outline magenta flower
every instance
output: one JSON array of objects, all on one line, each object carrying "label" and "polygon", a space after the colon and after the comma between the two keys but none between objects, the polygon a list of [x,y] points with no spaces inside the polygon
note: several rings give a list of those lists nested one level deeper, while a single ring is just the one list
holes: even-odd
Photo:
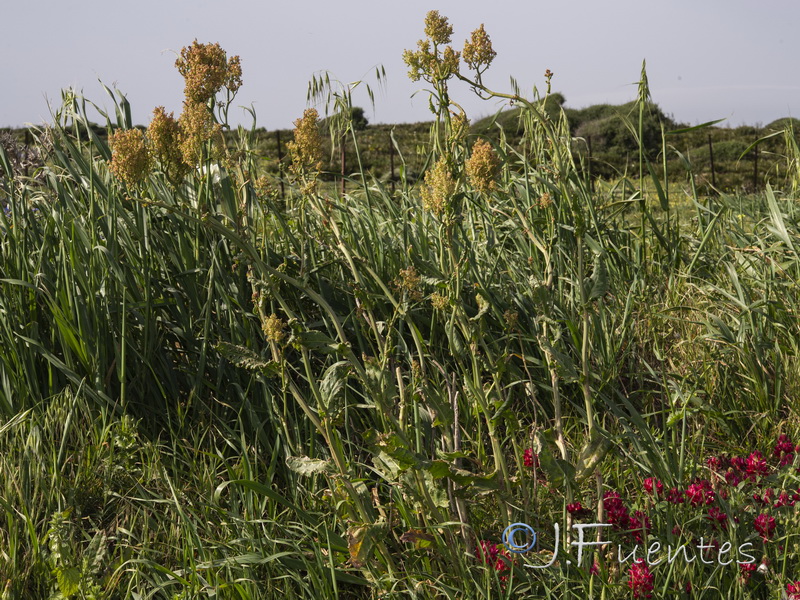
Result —
[{"label": "magenta flower", "polygon": [[642,559],[638,559],[630,568],[628,574],[628,587],[632,590],[634,598],[651,598],[654,587],[654,577],[647,566]]},{"label": "magenta flower", "polygon": [[651,522],[648,516],[641,511],[636,510],[633,515],[629,517],[629,523],[628,527],[631,531],[632,535],[637,542],[642,543],[644,542],[644,536],[651,528]]},{"label": "magenta flower", "polygon": [[765,513],[761,513],[756,518],[754,524],[755,529],[762,537],[765,541],[773,536],[776,526],[775,518]]},{"label": "magenta flower", "polygon": [[701,479],[690,485],[686,491],[686,497],[693,506],[705,505],[709,505],[713,503],[716,496],[709,481],[704,479]]},{"label": "magenta flower", "polygon": [[768,467],[767,463],[760,451],[756,451],[751,453],[746,462],[746,471],[748,476],[752,481],[756,481],[760,477],[764,476],[768,474]]},{"label": "magenta flower", "polygon": [[781,434],[779,437],[777,442],[773,451],[773,456],[779,460],[779,466],[782,467],[792,463],[794,459],[794,455],[795,447],[787,435]]},{"label": "magenta flower", "polygon": [[580,501],[568,504],[567,504],[566,508],[567,512],[577,517],[588,516],[592,512],[588,509],[583,507]]},{"label": "magenta flower", "polygon": [[684,492],[677,488],[671,488],[667,494],[667,501],[673,504],[682,504],[684,501]]},{"label": "magenta flower", "polygon": [[707,516],[705,518],[709,520],[718,527],[723,530],[727,530],[728,515],[720,509],[716,507],[709,508]]},{"label": "magenta flower", "polygon": [[662,482],[653,477],[649,477],[644,480],[643,485],[644,488],[647,493],[652,495],[655,493],[660,496],[663,492],[664,487]]},{"label": "magenta flower", "polygon": [[604,495],[604,509],[606,516],[606,522],[613,525],[614,529],[629,529],[630,518],[628,511],[620,497],[619,493],[615,491],[607,491]]},{"label": "magenta flower", "polygon": [[800,600],[800,581],[796,581],[788,584],[786,589],[788,600]]},{"label": "magenta flower", "polygon": [[480,543],[480,554],[485,564],[494,564],[496,560],[499,553],[499,549],[498,545],[492,542],[483,539]]},{"label": "magenta flower", "polygon": [[539,462],[538,455],[534,453],[532,448],[529,448],[524,451],[523,459],[525,467],[538,469],[540,465]]},{"label": "magenta flower", "polygon": [[757,565],[754,563],[741,563],[739,564],[741,575],[745,582],[748,581],[752,573],[757,570]]}]

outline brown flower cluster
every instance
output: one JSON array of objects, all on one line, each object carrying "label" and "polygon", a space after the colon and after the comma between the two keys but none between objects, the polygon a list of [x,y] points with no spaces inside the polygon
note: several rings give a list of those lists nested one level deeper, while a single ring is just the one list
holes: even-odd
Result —
[{"label": "brown flower cluster", "polygon": [[472,32],[470,40],[465,41],[463,52],[463,57],[466,64],[472,69],[480,73],[486,70],[496,56],[496,52],[493,50],[490,38],[485,31],[483,23],[479,28]]},{"label": "brown flower cluster", "polygon": [[394,282],[395,286],[400,292],[404,292],[408,294],[408,298],[415,301],[419,301],[422,297],[421,286],[421,277],[413,266],[404,269],[400,269],[398,278]]},{"label": "brown flower cluster", "polygon": [[437,162],[432,169],[426,172],[421,192],[423,205],[438,217],[444,215],[450,205],[450,202],[456,190],[456,182],[452,175],[446,160],[443,156]]},{"label": "brown flower cluster", "polygon": [[266,340],[280,345],[286,339],[285,323],[274,313],[268,317],[262,319],[262,329],[265,335]]},{"label": "brown flower cluster", "polygon": [[469,68],[477,72],[478,77],[489,67],[496,55],[489,36],[486,32],[483,24],[471,34],[470,39],[465,41],[463,53],[454,50],[450,45],[453,29],[446,18],[437,11],[430,11],[425,18],[425,39],[417,42],[417,51],[405,50],[403,56],[404,61],[409,67],[409,76],[412,81],[423,79],[429,82],[444,81],[459,73],[459,62],[462,57]]},{"label": "brown flower cluster", "polygon": [[421,78],[431,83],[447,80],[459,71],[460,52],[455,51],[449,44],[440,51],[439,46],[450,43],[453,31],[446,17],[441,16],[437,11],[430,11],[427,15],[425,21],[425,32],[427,39],[418,41],[418,51],[405,50],[403,56],[404,61],[409,68],[409,76],[413,81],[417,81]]},{"label": "brown flower cluster", "polygon": [[180,124],[174,117],[173,113],[167,114],[163,106],[154,109],[152,120],[147,130],[147,135],[151,156],[157,160],[169,181],[175,185],[181,182],[190,169],[189,165],[184,161],[180,146],[181,134]]},{"label": "brown flower cluster", "polygon": [[440,15],[438,11],[433,10],[428,12],[425,19],[425,35],[435,44],[445,44],[450,43],[453,30],[446,17]]},{"label": "brown flower cluster", "polygon": [[195,39],[192,45],[183,48],[180,55],[175,64],[185,81],[185,95],[187,103],[205,103],[224,87],[232,92],[236,92],[242,84],[242,73],[239,55],[228,59],[226,53],[218,43],[201,44]]},{"label": "brown flower cluster", "polygon": [[496,185],[496,180],[500,166],[500,161],[498,156],[491,144],[485,140],[478,140],[473,147],[471,157],[466,161],[465,169],[470,182],[475,189],[485,194],[489,193],[495,189]]},{"label": "brown flower cluster", "polygon": [[193,103],[186,101],[184,105],[184,110],[178,120],[179,132],[179,147],[185,164],[195,166],[201,162],[203,157],[203,148],[206,142],[213,139],[215,144],[218,155],[222,149],[221,126],[215,122],[212,114],[207,105],[200,103]]},{"label": "brown flower cluster", "polygon": [[242,84],[240,59],[237,55],[229,59],[219,44],[199,44],[196,39],[191,46],[184,47],[175,65],[185,80],[185,100],[182,114],[176,119],[173,113],[167,113],[163,106],[155,108],[145,136],[140,130],[116,131],[111,137],[112,151],[111,171],[118,178],[130,186],[144,179],[149,171],[153,162],[157,161],[169,181],[174,185],[178,185],[190,170],[198,165],[203,159],[204,146],[210,140],[214,140],[214,154],[217,158],[225,152],[221,132],[221,127],[215,120],[210,102],[223,87],[235,93]]},{"label": "brown flower cluster", "polygon": [[451,139],[456,142],[465,140],[470,128],[470,122],[467,116],[464,112],[459,112],[451,118],[450,124],[451,128]]},{"label": "brown flower cluster", "polygon": [[298,180],[306,180],[306,187],[304,191],[309,193],[313,191],[318,173],[322,165],[322,145],[318,122],[318,113],[315,109],[311,108],[305,110],[302,117],[294,121],[294,140],[286,145],[292,157],[291,171]]},{"label": "brown flower cluster", "polygon": [[110,169],[114,175],[128,186],[132,187],[144,180],[150,171],[151,157],[146,144],[144,133],[138,129],[118,130],[112,133],[109,140],[112,151]]}]

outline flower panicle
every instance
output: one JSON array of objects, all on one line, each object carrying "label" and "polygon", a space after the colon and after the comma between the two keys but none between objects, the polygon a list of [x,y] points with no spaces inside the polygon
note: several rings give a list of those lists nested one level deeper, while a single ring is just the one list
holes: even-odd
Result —
[{"label": "flower panicle", "polygon": [[473,31],[470,39],[465,41],[462,56],[468,67],[476,72],[481,73],[489,67],[496,56],[489,36],[486,32],[482,23],[479,28]]},{"label": "flower panicle", "polygon": [[129,187],[133,187],[145,180],[150,172],[152,161],[146,142],[144,132],[139,129],[129,129],[114,131],[109,138],[112,154],[110,169],[112,173]]}]

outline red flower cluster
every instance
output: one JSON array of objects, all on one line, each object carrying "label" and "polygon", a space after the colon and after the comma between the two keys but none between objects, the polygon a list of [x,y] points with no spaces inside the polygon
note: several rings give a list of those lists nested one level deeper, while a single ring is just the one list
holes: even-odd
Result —
[{"label": "red flower cluster", "polygon": [[567,504],[566,508],[567,512],[568,512],[576,517],[580,517],[587,516],[591,514],[590,510],[582,506],[581,502],[576,502]]},{"label": "red flower cluster", "polygon": [[644,543],[644,536],[651,528],[651,522],[648,516],[641,511],[636,510],[633,515],[629,517],[629,521],[628,528],[632,530],[632,534],[635,540],[640,543]]},{"label": "red flower cluster", "polygon": [[748,581],[752,573],[757,570],[757,565],[754,563],[739,563],[741,574],[744,581]]},{"label": "red flower cluster", "polygon": [[775,518],[765,513],[761,513],[756,518],[754,524],[755,529],[762,537],[765,541],[769,539],[773,536],[776,526]]},{"label": "red flower cluster", "polygon": [[786,589],[788,600],[800,600],[800,581],[796,581],[788,584]]},{"label": "red flower cluster", "polygon": [[779,466],[783,467],[792,463],[794,459],[794,455],[795,449],[794,445],[787,435],[781,434],[779,437],[777,442],[773,451],[773,456],[779,460]]},{"label": "red flower cluster", "polygon": [[652,495],[655,493],[660,496],[663,492],[664,487],[662,482],[652,477],[649,477],[644,480],[643,485],[644,488],[647,493]]},{"label": "red flower cluster", "polygon": [[673,504],[682,504],[684,501],[684,492],[677,488],[671,488],[667,494],[667,501]]},{"label": "red flower cluster", "polygon": [[693,506],[706,505],[712,504],[716,498],[716,495],[709,481],[704,479],[700,479],[691,484],[686,491],[686,497]]},{"label": "red flower cluster", "polygon": [[642,559],[638,559],[630,568],[628,574],[628,587],[632,590],[634,598],[651,598],[654,587],[654,577],[647,566]]},{"label": "red flower cluster", "polygon": [[616,529],[625,530],[629,528],[630,516],[627,508],[624,504],[618,492],[614,491],[606,491],[604,495],[603,505],[607,523],[611,524]]},{"label": "red flower cluster", "polygon": [[[494,543],[483,539],[480,543],[480,556],[482,557],[484,564],[492,565],[494,570],[501,573],[510,569],[510,554],[507,549],[501,547]],[[500,581],[506,581],[507,576],[502,576]]]},{"label": "red flower cluster", "polygon": [[527,448],[524,452],[523,458],[524,466],[530,468],[534,468],[538,469],[540,465],[539,462],[538,455],[534,453],[532,448]]},{"label": "red flower cluster", "polygon": [[746,471],[748,478],[752,481],[756,481],[762,477],[767,475],[769,470],[766,459],[765,459],[760,451],[756,451],[751,453],[746,462]]},{"label": "red flower cluster", "polygon": [[707,517],[705,518],[709,520],[719,528],[723,530],[727,530],[728,519],[728,515],[716,506],[709,508]]}]

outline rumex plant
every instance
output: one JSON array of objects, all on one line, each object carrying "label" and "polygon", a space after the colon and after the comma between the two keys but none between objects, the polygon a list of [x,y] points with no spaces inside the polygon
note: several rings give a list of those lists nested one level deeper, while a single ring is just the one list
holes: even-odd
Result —
[{"label": "rumex plant", "polygon": [[[521,596],[632,598],[796,595],[798,482],[796,406],[797,216],[792,205],[771,190],[760,200],[686,198],[692,216],[678,215],[642,145],[649,92],[645,71],[640,74],[638,123],[630,122],[640,169],[622,188],[590,181],[578,160],[565,114],[546,110],[554,75],[546,71],[543,94],[491,90],[483,77],[497,55],[485,27],[475,29],[458,51],[454,26],[434,10],[424,20],[424,39],[404,54],[411,78],[430,86],[433,121],[417,178],[404,169],[397,191],[361,167],[348,86],[328,90],[337,118],[324,122],[314,107],[295,120],[284,198],[246,131],[228,132],[227,111],[242,82],[241,63],[216,44],[192,43],[175,62],[185,80],[185,103],[179,117],[156,107],[147,129],[134,128],[124,96],[107,119],[108,145],[88,120],[85,100],[68,93],[34,177],[23,174],[3,146],[0,227],[0,461],[3,465],[0,581],[18,597],[202,597],[491,598]],[[475,132],[452,90],[459,79],[481,97],[514,103],[523,133],[520,144]],[[351,132],[358,170],[335,192],[324,169],[324,127],[337,140]],[[503,545],[503,530],[527,522],[538,535],[529,552]],[[578,565],[576,526],[593,523],[600,527]]]}]

